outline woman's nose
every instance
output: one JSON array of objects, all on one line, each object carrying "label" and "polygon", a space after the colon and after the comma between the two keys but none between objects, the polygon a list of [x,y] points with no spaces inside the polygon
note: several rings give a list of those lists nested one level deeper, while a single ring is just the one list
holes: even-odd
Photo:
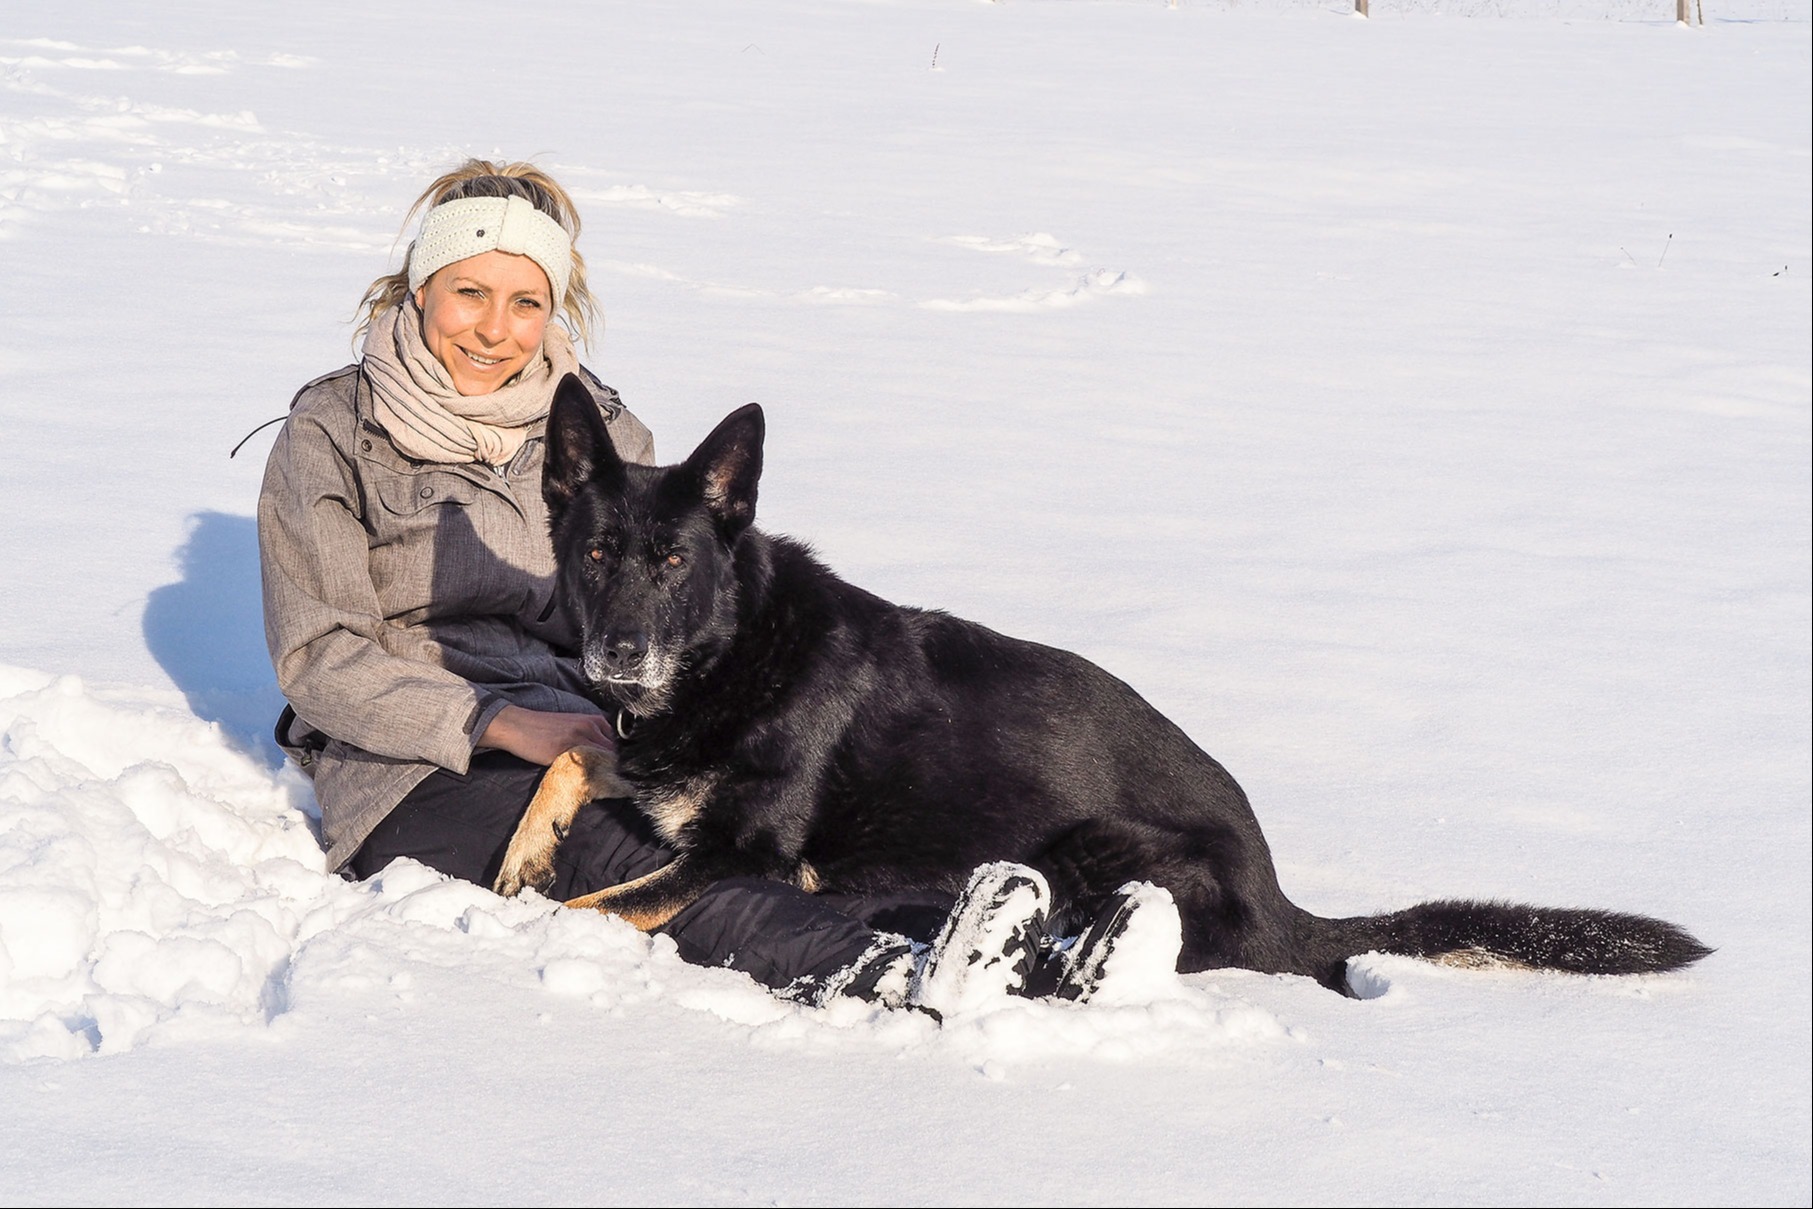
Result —
[{"label": "woman's nose", "polygon": [[486,306],[480,316],[475,328],[478,335],[489,344],[496,344],[505,339],[508,333],[506,310],[503,306],[494,303]]}]

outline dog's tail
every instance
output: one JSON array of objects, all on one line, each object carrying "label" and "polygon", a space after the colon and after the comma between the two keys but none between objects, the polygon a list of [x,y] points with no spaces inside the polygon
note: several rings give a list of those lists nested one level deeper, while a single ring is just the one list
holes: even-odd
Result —
[{"label": "dog's tail", "polygon": [[1714,951],[1677,926],[1648,916],[1591,909],[1539,907],[1501,902],[1443,900],[1377,916],[1322,920],[1325,949],[1315,974],[1326,985],[1351,995],[1345,975],[1346,958],[1373,951],[1431,959],[1462,957],[1582,974],[1634,974],[1679,970]]}]

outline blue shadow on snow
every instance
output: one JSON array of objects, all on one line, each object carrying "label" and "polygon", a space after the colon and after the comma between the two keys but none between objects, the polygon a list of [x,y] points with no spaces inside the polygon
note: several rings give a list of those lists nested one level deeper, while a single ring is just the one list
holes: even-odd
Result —
[{"label": "blue shadow on snow", "polygon": [[142,627],[148,650],[186,697],[191,711],[205,720],[216,722],[235,745],[274,766],[283,759],[270,734],[282,704],[264,641],[261,587],[255,518],[209,511],[192,515],[187,539],[178,554],[182,579],[150,592]]}]

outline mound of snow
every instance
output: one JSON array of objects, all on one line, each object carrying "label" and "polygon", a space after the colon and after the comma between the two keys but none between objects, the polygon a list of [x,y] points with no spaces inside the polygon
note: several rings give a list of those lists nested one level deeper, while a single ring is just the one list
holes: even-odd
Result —
[{"label": "mound of snow", "polygon": [[13,1059],[125,1050],[165,1024],[208,1021],[257,1022],[270,1018],[277,984],[313,907],[327,889],[322,854],[301,804],[309,795],[293,772],[276,775],[230,747],[218,728],[194,718],[171,700],[92,691],[79,680],[0,668],[0,1055]]},{"label": "mound of snow", "polygon": [[1145,995],[1120,992],[1088,1007],[1010,999],[940,1030],[929,1016],[843,1000],[820,1010],[784,1003],[739,973],[686,966],[666,937],[647,937],[616,918],[566,910],[535,895],[510,900],[404,860],[357,886],[327,873],[312,821],[313,799],[308,783],[289,766],[273,770],[187,711],[175,694],[110,689],[0,665],[0,1061],[79,1057],[227,1029],[265,1026],[312,999],[382,987],[408,1003],[412,984],[426,970],[455,971],[476,999],[506,987],[578,999],[605,1013],[680,1008],[712,1016],[763,1045],[851,1043],[886,1049],[929,1047],[979,1064],[1059,1052],[1122,1056],[1286,1034],[1272,1014],[1206,988],[1181,987],[1169,974]]}]

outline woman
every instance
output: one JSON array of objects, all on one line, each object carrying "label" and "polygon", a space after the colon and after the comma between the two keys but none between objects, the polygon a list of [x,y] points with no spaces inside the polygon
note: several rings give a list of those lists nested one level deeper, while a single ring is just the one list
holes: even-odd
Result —
[{"label": "woman", "polygon": [[[472,160],[432,183],[409,213],[425,215],[403,269],[375,280],[360,306],[361,361],[303,386],[270,456],[258,510],[266,632],[279,683],[289,702],[277,738],[313,775],[330,868],[363,879],[402,855],[488,887],[545,765],[573,745],[613,746],[613,736],[578,670],[575,627],[553,596],[554,567],[541,488],[543,426],[554,388],[568,373],[586,380],[623,457],[652,465],[653,438],[618,396],[579,364],[567,326],[584,336],[598,314],[576,246],[581,223],[566,192],[534,166]],[[1048,895],[1033,870],[1005,865],[982,869],[956,910],[936,897],[836,901],[756,878],[724,881],[664,927],[688,961],[741,969],[769,986],[818,1001],[834,993],[946,1009],[1022,985],[1033,967]],[[551,898],[567,899],[645,874],[669,857],[629,803],[607,801],[581,813],[559,849]],[[926,935],[944,926],[929,957],[899,934]],[[1050,966],[1046,989],[1058,988],[1071,964]]]}]

